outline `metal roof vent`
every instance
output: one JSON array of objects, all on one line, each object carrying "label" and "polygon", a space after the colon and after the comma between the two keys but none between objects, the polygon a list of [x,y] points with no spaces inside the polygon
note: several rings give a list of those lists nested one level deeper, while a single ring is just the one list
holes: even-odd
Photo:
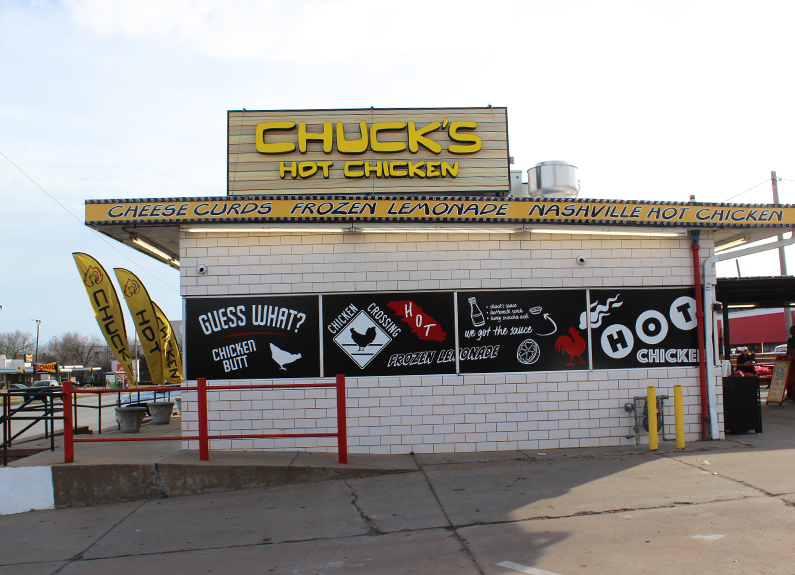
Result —
[{"label": "metal roof vent", "polygon": [[528,197],[546,197],[550,198],[561,197],[576,197],[579,192],[579,185],[577,179],[577,167],[566,162],[560,161],[545,161],[528,170]]}]

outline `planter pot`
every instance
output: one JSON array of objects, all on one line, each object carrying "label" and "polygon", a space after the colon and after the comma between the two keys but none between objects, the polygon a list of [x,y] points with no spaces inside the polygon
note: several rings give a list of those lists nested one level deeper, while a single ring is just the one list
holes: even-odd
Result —
[{"label": "planter pot", "polygon": [[143,420],[147,413],[147,407],[122,407],[120,408],[116,408],[116,419],[122,433],[135,433],[139,432]]},{"label": "planter pot", "polygon": [[174,406],[174,402],[152,402],[147,404],[147,406],[152,417],[152,422],[155,424],[168,424],[170,421]]}]

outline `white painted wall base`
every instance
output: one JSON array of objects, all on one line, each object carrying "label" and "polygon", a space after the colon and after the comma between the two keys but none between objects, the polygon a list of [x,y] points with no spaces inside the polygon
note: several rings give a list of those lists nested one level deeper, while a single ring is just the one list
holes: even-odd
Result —
[{"label": "white painted wall base", "polygon": [[5,494],[0,499],[0,515],[20,513],[36,510],[54,509],[54,492],[51,466],[42,466],[40,467],[0,467],[0,490]]}]

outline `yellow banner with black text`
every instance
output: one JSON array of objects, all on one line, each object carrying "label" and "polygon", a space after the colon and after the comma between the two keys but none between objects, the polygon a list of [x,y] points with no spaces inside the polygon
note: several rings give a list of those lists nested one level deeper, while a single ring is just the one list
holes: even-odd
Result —
[{"label": "yellow banner with black text", "polygon": [[136,385],[136,378],[132,366],[132,359],[130,354],[123,314],[118,296],[110,278],[102,265],[90,255],[83,253],[73,253],[73,257],[79,271],[95,316],[104,337],[114,355],[121,365],[132,387]]},{"label": "yellow banner with black text", "polygon": [[416,199],[400,198],[294,196],[265,199],[254,197],[149,200],[86,201],[86,224],[94,224],[235,222],[244,223],[401,221],[450,222],[492,222],[517,223],[678,226],[697,227],[782,227],[795,225],[795,207],[788,205],[763,205],[631,202],[598,200],[549,200],[498,198],[479,199],[467,198]]},{"label": "yellow banner with black text", "polygon": [[156,313],[148,292],[135,274],[123,268],[114,268],[122,293],[134,322],[138,336],[141,342],[153,385],[164,385],[163,358],[163,343]]}]

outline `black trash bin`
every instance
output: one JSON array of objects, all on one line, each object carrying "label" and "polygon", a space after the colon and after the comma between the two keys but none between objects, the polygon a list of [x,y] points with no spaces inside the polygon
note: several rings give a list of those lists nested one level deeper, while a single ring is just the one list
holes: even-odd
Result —
[{"label": "black trash bin", "polygon": [[723,384],[724,424],[726,434],[737,434],[746,433],[752,430],[758,433],[762,432],[760,381],[755,375],[745,377],[723,377]]}]

